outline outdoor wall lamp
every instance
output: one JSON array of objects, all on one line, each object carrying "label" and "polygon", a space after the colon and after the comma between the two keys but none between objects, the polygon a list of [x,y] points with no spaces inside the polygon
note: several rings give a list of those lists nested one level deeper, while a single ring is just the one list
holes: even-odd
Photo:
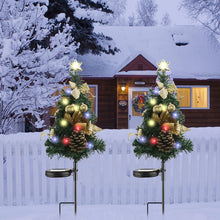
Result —
[{"label": "outdoor wall lamp", "polygon": [[122,92],[124,92],[126,89],[126,83],[121,83],[120,86]]}]

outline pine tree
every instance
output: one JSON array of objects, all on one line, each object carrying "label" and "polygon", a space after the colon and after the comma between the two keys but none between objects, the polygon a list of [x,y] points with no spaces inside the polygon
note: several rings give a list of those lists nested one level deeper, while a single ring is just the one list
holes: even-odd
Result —
[{"label": "pine tree", "polygon": [[62,157],[66,157],[73,160],[77,162],[83,158],[87,158],[89,154],[95,151],[102,152],[105,150],[105,145],[103,140],[97,138],[95,135],[96,132],[102,130],[94,125],[96,118],[92,109],[92,104],[88,97],[89,93],[90,93],[88,85],[85,83],[83,81],[79,75],[77,75],[77,72],[82,70],[80,66],[82,65],[75,60],[70,64],[70,68],[69,73],[71,77],[69,84],[71,88],[66,89],[61,91],[61,100],[58,101],[57,106],[58,109],[55,114],[55,121],[54,125],[50,129],[50,137],[46,140],[45,144],[47,147],[46,151],[49,157],[53,157],[55,155]]},{"label": "pine tree", "polygon": [[105,3],[100,1],[84,0],[49,0],[48,10],[45,15],[54,26],[50,29],[51,36],[52,36],[59,32],[62,32],[64,27],[68,25],[72,27],[71,36],[74,40],[78,46],[77,53],[82,55],[88,53],[99,54],[103,53],[110,54],[114,54],[120,50],[112,46],[110,42],[111,38],[100,33],[94,33],[94,23],[99,23],[104,24],[108,22],[109,16],[105,16],[114,12],[108,8]]},{"label": "pine tree", "polygon": [[139,0],[138,3],[137,11],[138,17],[139,22],[137,23],[140,25],[148,26],[152,26],[156,25],[157,22],[156,21],[154,18],[155,14],[156,13],[158,9],[158,5],[152,0]]},{"label": "pine tree", "polygon": [[181,124],[184,122],[184,116],[180,110],[180,105],[177,99],[176,95],[177,89],[169,74],[166,72],[169,71],[168,64],[163,60],[162,62],[158,64],[158,68],[157,73],[158,77],[156,82],[158,86],[153,89],[155,90],[150,90],[149,98],[145,104],[146,109],[143,113],[143,121],[141,125],[137,129],[138,133],[136,138],[133,143],[133,146],[135,146],[134,151],[137,157],[141,157],[142,155],[146,155],[150,157],[154,157],[163,161],[161,162],[166,162],[168,159],[175,158],[178,153],[182,151],[189,152],[193,151],[193,145],[190,139],[186,139],[183,135],[183,133],[190,130]]}]

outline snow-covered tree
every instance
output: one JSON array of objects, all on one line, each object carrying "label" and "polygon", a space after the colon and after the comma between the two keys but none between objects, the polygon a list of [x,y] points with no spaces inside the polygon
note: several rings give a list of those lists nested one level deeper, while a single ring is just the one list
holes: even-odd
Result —
[{"label": "snow-covered tree", "polygon": [[167,26],[171,24],[171,22],[170,15],[167,13],[166,12],[162,18],[161,23],[162,26]]},{"label": "snow-covered tree", "polygon": [[[57,33],[60,29],[60,27],[63,28],[67,25],[72,26],[71,35],[79,46],[77,50],[77,54],[83,54],[87,53],[100,54],[102,53],[113,54],[119,50],[112,46],[110,42],[111,38],[100,33],[94,33],[94,24],[99,23],[103,24],[107,23],[109,18],[108,14],[112,14],[113,13],[106,4],[105,2],[98,0],[49,0],[48,10],[45,15],[54,25],[50,30],[52,36]],[[61,16],[64,19],[60,19]]]},{"label": "snow-covered tree", "polygon": [[220,1],[218,0],[183,0],[182,5],[184,7],[188,10],[190,16],[192,17],[208,28],[215,33],[215,34],[220,35]]},{"label": "snow-covered tree", "polygon": [[64,86],[60,82],[69,77],[63,73],[68,72],[66,68],[72,57],[78,53],[82,54],[91,52],[95,54],[106,53],[114,54],[119,49],[110,47],[110,38],[100,33],[94,33],[93,23],[106,23],[104,14],[113,12],[104,4],[99,1],[81,0],[74,1],[70,0],[9,0],[0,2],[0,101],[0,133],[4,133],[8,132],[18,118],[25,116],[31,118],[31,120],[37,128],[43,128],[43,122],[42,117],[46,113],[48,108],[54,105],[58,97],[50,95]]},{"label": "snow-covered tree", "polygon": [[157,11],[158,5],[152,0],[139,0],[137,8],[138,18],[139,21],[138,22],[139,25],[149,26],[153,26],[156,25],[156,22],[154,18],[155,14]]},{"label": "snow-covered tree", "polygon": [[50,96],[61,86],[59,82],[65,79],[64,71],[69,62],[69,55],[74,55],[77,48],[73,39],[70,35],[70,28],[67,24],[63,29],[53,36],[49,37],[49,30],[51,26],[47,19],[44,15],[47,9],[47,1],[41,0],[37,2],[33,0],[22,0],[18,1],[12,0],[7,0],[0,3],[0,133],[4,133],[8,132],[18,118],[25,116],[31,116],[33,124],[39,128],[43,127],[42,115],[47,112],[48,107],[53,106],[57,96]]},{"label": "snow-covered tree", "polygon": [[136,18],[135,18],[134,14],[133,14],[129,16],[128,19],[128,25],[131,26],[135,26],[135,22]]},{"label": "snow-covered tree", "polygon": [[109,8],[110,9],[113,11],[113,14],[109,16],[108,23],[108,25],[124,25],[126,22],[123,15],[126,9],[127,0],[103,0]]}]

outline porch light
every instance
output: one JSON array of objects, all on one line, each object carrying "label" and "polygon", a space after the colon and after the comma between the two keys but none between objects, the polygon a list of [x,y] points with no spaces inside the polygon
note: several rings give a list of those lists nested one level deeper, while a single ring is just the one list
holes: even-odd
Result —
[{"label": "porch light", "polygon": [[125,83],[121,83],[120,85],[122,93],[123,92],[126,90],[126,84]]}]

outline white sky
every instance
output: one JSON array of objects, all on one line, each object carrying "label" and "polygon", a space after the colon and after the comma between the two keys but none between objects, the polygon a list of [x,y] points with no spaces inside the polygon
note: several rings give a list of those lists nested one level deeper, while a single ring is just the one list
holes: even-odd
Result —
[{"label": "white sky", "polygon": [[[169,13],[171,20],[171,25],[176,25],[195,24],[195,21],[189,18],[186,11],[185,11],[182,7],[180,11],[179,9],[181,1],[182,0],[154,0],[158,5],[158,11],[156,15],[157,19],[157,22],[160,23],[161,19],[166,12]],[[135,14],[136,9],[138,0],[127,0],[127,10],[126,15],[128,16],[132,14],[133,13]]]}]

